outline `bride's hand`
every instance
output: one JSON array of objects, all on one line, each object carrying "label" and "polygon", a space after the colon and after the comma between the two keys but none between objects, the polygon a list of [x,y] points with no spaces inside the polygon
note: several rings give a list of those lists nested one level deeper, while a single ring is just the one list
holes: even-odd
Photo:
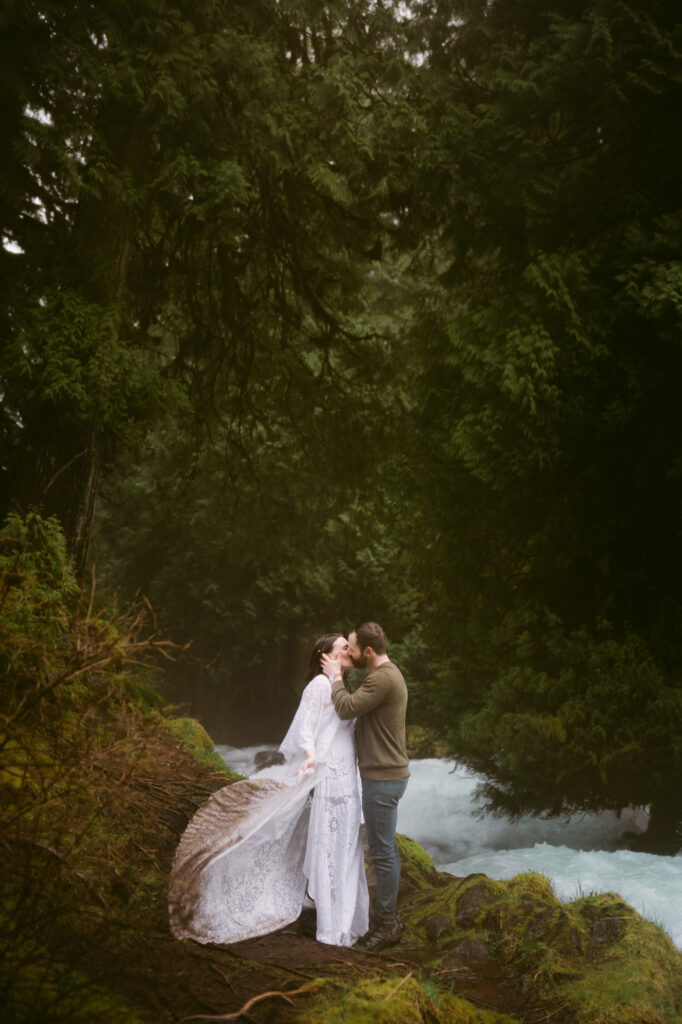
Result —
[{"label": "bride's hand", "polygon": [[307,755],[307,758],[301,765],[298,770],[299,775],[308,773],[316,768],[318,763],[317,758],[314,752]]}]

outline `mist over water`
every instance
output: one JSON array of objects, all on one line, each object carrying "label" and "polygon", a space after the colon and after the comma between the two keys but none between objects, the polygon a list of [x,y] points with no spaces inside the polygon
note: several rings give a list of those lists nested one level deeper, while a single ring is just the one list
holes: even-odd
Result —
[{"label": "mist over water", "polygon": [[[430,853],[439,869],[461,877],[478,871],[498,880],[523,872],[536,871],[548,876],[559,899],[566,902],[590,893],[616,892],[647,919],[665,927],[677,946],[682,949],[682,854],[668,857],[619,849],[625,833],[644,833],[648,815],[642,808],[625,811],[620,817],[610,812],[575,815],[568,819],[522,818],[517,824],[487,815],[479,819],[474,813],[481,808],[473,795],[480,778],[447,759],[411,760],[411,779],[399,809],[398,830],[414,838]],[[239,748],[219,746],[215,748],[229,766],[247,776],[282,778],[285,770],[279,766],[256,771],[255,754],[278,749],[274,746]]]}]

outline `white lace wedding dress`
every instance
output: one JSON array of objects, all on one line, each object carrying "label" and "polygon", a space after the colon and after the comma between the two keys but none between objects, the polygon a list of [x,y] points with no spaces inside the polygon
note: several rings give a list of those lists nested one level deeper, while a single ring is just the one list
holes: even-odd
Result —
[{"label": "white lace wedding dress", "polygon": [[[360,830],[361,812],[353,721],[341,721],[334,710],[328,678],[319,674],[307,685],[290,728],[280,748],[290,766],[287,780],[252,779],[234,783],[213,794],[188,824],[176,852],[170,879],[169,906],[171,927],[176,938],[191,938],[202,943],[230,943],[269,933],[297,919],[308,893],[317,911],[317,939],[325,943],[349,946],[367,931],[369,903]],[[298,768],[313,747],[319,763],[314,772],[299,777]]]}]

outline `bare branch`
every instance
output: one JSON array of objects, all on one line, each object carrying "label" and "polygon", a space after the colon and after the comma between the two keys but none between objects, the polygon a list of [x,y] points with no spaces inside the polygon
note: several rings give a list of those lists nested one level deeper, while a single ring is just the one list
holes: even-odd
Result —
[{"label": "bare branch", "polygon": [[303,993],[313,992],[317,990],[316,987],[306,985],[300,988],[292,990],[288,992],[272,991],[261,993],[253,997],[244,1004],[238,1011],[221,1015],[193,1015],[188,1017],[182,1018],[179,1024],[185,1024],[186,1021],[196,1020],[213,1021],[227,1021],[236,1020],[247,1013],[254,1005],[263,1000],[269,998],[284,998],[287,1002],[292,1003],[291,996]]}]

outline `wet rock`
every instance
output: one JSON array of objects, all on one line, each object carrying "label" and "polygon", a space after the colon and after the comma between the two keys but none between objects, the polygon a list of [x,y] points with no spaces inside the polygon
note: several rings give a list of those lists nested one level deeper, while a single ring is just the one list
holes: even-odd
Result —
[{"label": "wet rock", "polygon": [[254,759],[256,770],[257,771],[273,766],[281,765],[285,763],[285,757],[280,751],[270,751],[264,750],[257,752]]},{"label": "wet rock", "polygon": [[459,941],[451,947],[446,958],[442,961],[445,966],[450,966],[453,962],[470,961],[481,961],[493,959],[486,943],[482,938],[474,936],[467,936]]},{"label": "wet rock", "polygon": [[469,927],[481,920],[483,916],[488,916],[485,912],[491,910],[494,904],[499,902],[486,881],[471,886],[457,899],[456,920],[458,926],[464,928]]},{"label": "wet rock", "polygon": [[451,918],[447,915],[434,915],[424,921],[426,935],[429,941],[435,942],[452,931],[452,923]]}]

